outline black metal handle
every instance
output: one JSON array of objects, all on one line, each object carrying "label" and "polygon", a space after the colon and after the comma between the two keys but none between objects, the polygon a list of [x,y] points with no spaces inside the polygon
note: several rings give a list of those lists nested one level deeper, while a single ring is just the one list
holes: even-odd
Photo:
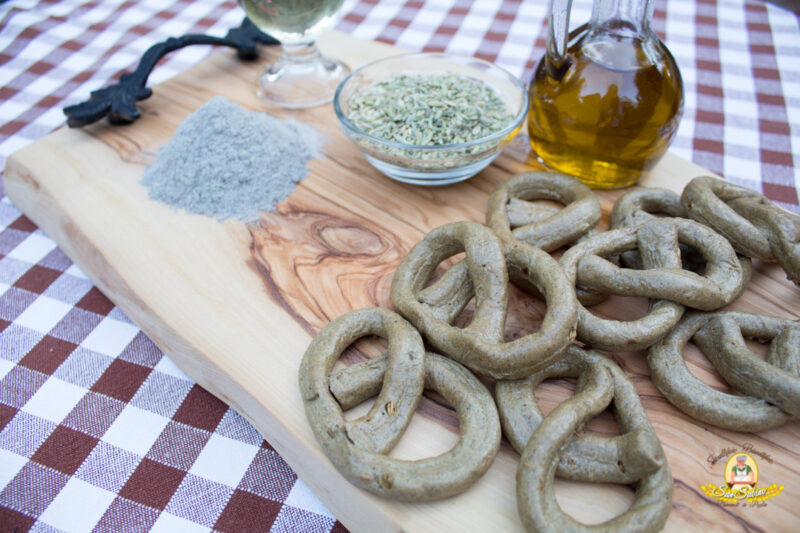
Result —
[{"label": "black metal handle", "polygon": [[249,19],[245,18],[240,26],[229,30],[225,37],[217,37],[201,34],[189,34],[179,37],[171,37],[164,41],[151,46],[145,53],[135,71],[123,74],[118,83],[92,92],[88,101],[66,107],[63,111],[68,118],[67,123],[70,128],[81,127],[95,122],[108,115],[111,124],[130,124],[139,118],[140,114],[135,104],[136,100],[142,100],[151,96],[152,90],[146,87],[147,79],[159,60],[172,51],[192,45],[222,45],[237,49],[237,56],[243,60],[252,60],[258,57],[257,44],[271,45],[279,43],[276,39],[260,31]]}]

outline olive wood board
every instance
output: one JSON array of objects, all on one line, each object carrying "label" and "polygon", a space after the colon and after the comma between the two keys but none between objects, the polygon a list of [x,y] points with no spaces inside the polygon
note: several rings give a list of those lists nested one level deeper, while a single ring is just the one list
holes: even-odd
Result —
[{"label": "olive wood board", "polygon": [[[522,132],[492,165],[466,183],[426,189],[394,182],[373,169],[341,132],[331,105],[295,112],[267,106],[255,96],[253,83],[263,63],[277,54],[277,49],[264,49],[264,61],[243,64],[230,52],[221,52],[155,88],[152,98],[139,103],[143,118],[127,127],[99,123],[79,130],[61,129],[10,156],[6,164],[5,189],[11,201],[57,242],[69,257],[191,378],[236,409],[258,429],[330,510],[352,531],[521,531],[515,500],[516,454],[505,441],[491,469],[470,489],[457,497],[429,503],[397,503],[376,497],[352,486],[332,467],[315,440],[304,413],[297,382],[299,362],[315,331],[343,312],[372,305],[389,306],[388,294],[393,272],[404,255],[430,229],[458,219],[483,222],[487,198],[494,187],[518,172],[540,169]],[[327,138],[307,177],[286,200],[251,225],[183,213],[150,199],[139,178],[184,118],[218,93],[247,108],[311,124]],[[673,508],[665,529],[672,531],[789,530],[800,524],[800,466],[798,421],[756,435],[723,430],[693,422],[669,404],[652,384],[642,352],[610,354],[630,376],[661,440],[674,477]],[[759,452],[760,486],[777,483],[786,487],[763,507],[724,507],[701,493],[700,485],[722,485],[722,461],[712,465],[708,457],[747,445]],[[457,424],[451,411],[434,400],[423,400],[409,430],[391,455],[408,459],[440,453],[456,442]],[[586,523],[600,523],[627,509],[634,497],[630,487],[557,481],[557,499],[565,510]],[[748,290],[731,308],[797,319],[800,315],[800,293],[776,266],[758,262]],[[360,41],[332,30],[321,37],[320,48],[356,67],[372,59],[400,52],[385,44]],[[642,184],[680,191],[692,177],[709,172],[668,153]],[[510,313],[508,336],[535,329],[544,305],[516,294]],[[546,412],[569,394],[572,386],[567,380],[552,380],[540,386],[536,392]],[[599,307],[597,312],[622,318],[644,313],[646,301],[617,298]],[[707,361],[690,346],[685,355],[692,371],[709,383],[726,388]],[[615,431],[613,417],[606,411],[584,429],[609,435]],[[598,192],[606,227],[610,208],[622,191]],[[347,356],[352,360],[377,348],[373,342]]]}]

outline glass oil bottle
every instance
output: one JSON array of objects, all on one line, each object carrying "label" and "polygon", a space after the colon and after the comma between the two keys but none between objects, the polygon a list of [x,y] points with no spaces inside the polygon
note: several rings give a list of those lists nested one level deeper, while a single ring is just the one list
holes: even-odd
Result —
[{"label": "glass oil bottle", "polygon": [[671,54],[650,27],[655,0],[595,0],[590,21],[569,34],[569,12],[572,0],[552,0],[547,50],[536,68],[529,88],[530,104],[528,123],[531,145],[537,156],[546,166],[576,176],[592,188],[619,188],[635,184],[642,174],[650,170],[666,151],[677,130],[683,107],[683,88],[679,70]]}]

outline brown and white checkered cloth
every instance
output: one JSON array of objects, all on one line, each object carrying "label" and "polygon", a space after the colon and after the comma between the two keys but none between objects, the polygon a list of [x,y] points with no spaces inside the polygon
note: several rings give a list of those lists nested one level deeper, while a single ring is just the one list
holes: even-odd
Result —
[{"label": "brown and white checkered cloth", "polygon": [[[5,198],[0,187],[0,531],[327,531],[344,529],[261,436],[235,412],[188,379],[114,306],[55,245]],[[661,0],[656,6],[654,27],[665,40],[682,70],[686,94],[684,117],[671,150],[737,183],[760,191],[787,209],[800,213],[800,26],[794,13],[752,0]],[[242,13],[233,1],[193,0],[10,0],[0,3],[0,164],[13,152],[64,124],[63,107],[86,99],[89,93],[134,67],[150,44],[190,32],[221,35],[241,21]],[[439,50],[482,57],[498,63],[526,80],[544,49],[547,0],[470,2],[465,0],[398,1],[346,0],[337,28],[363,39],[379,40],[413,50]],[[191,46],[167,57],[150,78],[153,85],[206,58],[212,49]],[[588,0],[574,0],[573,23],[587,20],[591,4]]]}]

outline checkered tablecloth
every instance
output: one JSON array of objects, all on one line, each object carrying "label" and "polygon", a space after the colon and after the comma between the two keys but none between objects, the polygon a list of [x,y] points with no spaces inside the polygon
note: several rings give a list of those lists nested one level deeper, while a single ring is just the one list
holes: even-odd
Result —
[{"label": "checkered tablecloth", "polygon": [[[328,531],[344,529],[261,436],[242,417],[191,381],[75,267],[51,240],[12,205],[0,190],[0,531]],[[665,39],[682,71],[686,94],[685,112],[672,151],[740,184],[760,191],[787,209],[800,213],[800,30],[796,14],[752,0],[660,0],[656,6],[654,27]],[[86,99],[88,94],[133,67],[150,44],[189,32],[223,34],[243,17],[235,2],[215,0],[48,0],[10,0],[0,4],[0,164],[10,154],[65,123],[61,108]],[[337,28],[360,38],[387,42],[412,50],[441,50],[491,59],[527,80],[544,47],[547,1],[410,1],[346,0]],[[190,47],[167,57],[151,76],[153,85],[215,53],[206,47]],[[590,1],[574,0],[573,19],[575,25],[589,17]]]}]

